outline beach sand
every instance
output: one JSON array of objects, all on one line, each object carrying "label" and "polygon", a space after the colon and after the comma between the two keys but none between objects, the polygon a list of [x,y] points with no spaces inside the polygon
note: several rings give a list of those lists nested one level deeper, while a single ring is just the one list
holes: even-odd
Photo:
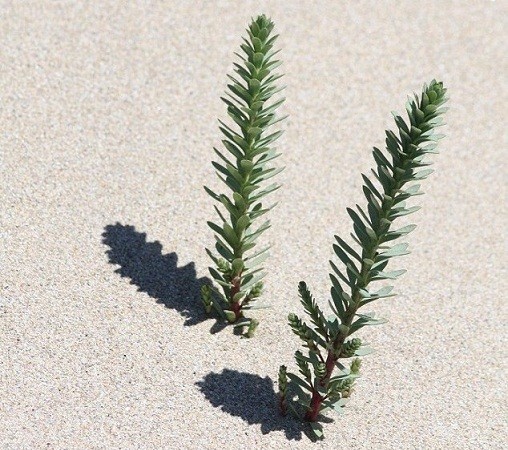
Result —
[{"label": "beach sand", "polygon": [[[170,449],[506,449],[507,387],[506,354],[506,145],[506,1],[212,2],[2,2],[0,24],[3,39],[0,57],[1,247],[0,322],[0,448],[5,449],[165,448]],[[314,445],[298,422],[280,418],[275,403],[277,370],[281,363],[294,370],[293,354],[300,344],[285,322],[289,312],[303,313],[297,294],[298,281],[305,279],[322,305],[327,303],[330,284],[328,274],[334,233],[347,236],[351,226],[345,208],[363,200],[361,175],[372,168],[371,146],[383,146],[385,129],[392,126],[391,110],[403,111],[406,96],[434,78],[444,81],[450,98],[440,155],[435,155],[435,172],[423,185],[422,210],[410,217],[419,226],[408,238],[412,254],[396,262],[409,272],[395,283],[398,296],[372,305],[389,323],[359,333],[377,352],[363,359],[363,375],[344,414],[325,424],[325,441]],[[202,313],[198,288],[207,281],[209,260],[203,249],[214,241],[205,221],[215,218],[212,202],[201,186],[220,187],[210,162],[221,138],[216,118],[227,118],[221,96],[249,18],[262,12],[276,22],[287,100],[280,113],[289,114],[280,143],[283,187],[270,198],[280,204],[269,214],[273,226],[260,241],[273,245],[264,299],[272,308],[251,313],[261,322],[254,340],[242,339]]]}]

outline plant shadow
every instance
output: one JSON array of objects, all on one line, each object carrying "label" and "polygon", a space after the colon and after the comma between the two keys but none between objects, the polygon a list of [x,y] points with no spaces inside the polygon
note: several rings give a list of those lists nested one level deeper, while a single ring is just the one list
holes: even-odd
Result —
[{"label": "plant shadow", "polygon": [[[174,253],[162,254],[162,246],[159,241],[147,242],[145,233],[136,231],[135,227],[130,225],[123,225],[117,222],[113,225],[107,225],[103,234],[103,243],[110,248],[106,252],[110,263],[121,266],[114,271],[124,277],[130,278],[130,283],[137,286],[139,291],[144,292],[166,307],[177,310],[185,319],[184,325],[189,326],[198,324],[209,318],[205,313],[201,301],[200,289],[204,284],[212,285],[208,277],[197,278],[194,262],[190,262],[186,266],[178,267],[178,255]],[[216,332],[224,328],[225,324],[218,322],[213,325],[211,332]]]},{"label": "plant shadow", "polygon": [[281,416],[278,411],[278,396],[274,390],[273,382],[268,376],[264,378],[254,374],[240,372],[233,370],[225,369],[220,373],[208,373],[203,380],[196,383],[202,393],[213,406],[233,416],[240,417],[250,425],[261,424],[261,433],[266,434],[270,432],[279,430],[284,431],[287,438],[291,440],[301,440],[303,433],[312,439],[308,425],[295,419],[292,415]]}]

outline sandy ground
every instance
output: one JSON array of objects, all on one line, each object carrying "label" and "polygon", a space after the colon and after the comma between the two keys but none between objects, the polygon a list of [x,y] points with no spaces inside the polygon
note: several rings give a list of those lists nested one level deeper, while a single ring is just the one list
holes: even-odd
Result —
[{"label": "sandy ground", "polygon": [[[507,444],[506,307],[506,124],[506,1],[409,2],[252,2],[11,2],[1,1],[0,107],[1,194],[0,375],[0,449],[67,448],[269,449],[330,448],[375,449],[501,449]],[[325,425],[326,441],[313,445],[299,424],[278,417],[273,383],[280,363],[290,364],[299,343],[285,323],[289,311],[301,312],[296,290],[297,281],[306,279],[323,305],[328,297],[328,261],[334,232],[345,235],[351,226],[344,208],[362,199],[360,172],[372,167],[370,147],[383,144],[384,129],[391,125],[390,110],[402,110],[407,95],[435,77],[446,82],[451,100],[441,155],[436,156],[436,174],[426,181],[421,211],[412,217],[419,229],[408,238],[413,252],[399,264],[410,271],[396,284],[400,296],[376,305],[376,311],[391,321],[362,334],[378,351],[364,360],[364,374],[345,415]],[[199,286],[206,281],[208,260],[203,250],[213,239],[204,222],[214,217],[211,202],[201,187],[205,182],[218,187],[211,168],[212,146],[220,143],[216,119],[226,115],[219,99],[244,29],[252,15],[268,13],[277,25],[287,87],[285,134],[280,142],[283,188],[271,198],[281,202],[271,216],[273,226],[263,241],[274,244],[265,298],[274,308],[254,314],[262,321],[255,340],[241,339],[203,316],[198,297]]]}]

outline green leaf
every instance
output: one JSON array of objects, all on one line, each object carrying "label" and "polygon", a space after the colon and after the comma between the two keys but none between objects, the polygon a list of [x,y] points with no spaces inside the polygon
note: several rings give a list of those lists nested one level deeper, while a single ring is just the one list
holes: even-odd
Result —
[{"label": "green leaf", "polygon": [[226,239],[228,243],[233,247],[231,248],[236,248],[239,246],[240,242],[234,230],[228,223],[224,223],[223,226],[223,235]]},{"label": "green leaf", "polygon": [[281,167],[279,168],[270,168],[260,172],[256,174],[253,178],[256,182],[260,182],[265,181],[277,175],[285,169],[285,167]]},{"label": "green leaf", "polygon": [[214,147],[213,150],[219,157],[221,159],[227,164],[232,164],[232,162],[228,159],[218,150]]},{"label": "green leaf", "polygon": [[417,211],[420,209],[420,206],[412,206],[414,207],[406,208],[397,208],[393,210],[394,212],[390,215],[390,219],[392,220],[398,217],[402,217],[403,216],[408,215]]},{"label": "green leaf", "polygon": [[264,57],[263,53],[261,53],[257,52],[256,54],[255,52],[252,58],[253,63],[258,67],[260,66],[262,62]]},{"label": "green leaf", "polygon": [[412,224],[401,228],[395,231],[394,233],[396,233],[400,235],[405,235],[413,231],[416,227],[417,226]]},{"label": "green leaf", "polygon": [[[255,252],[246,257],[245,260],[246,262],[250,262],[254,260],[254,259],[268,251],[271,247],[272,246],[268,246],[260,250]],[[248,263],[247,265],[249,265]]]},{"label": "green leaf", "polygon": [[241,168],[246,172],[244,173],[250,173],[252,170],[254,166],[253,162],[249,160],[241,160],[240,163]]},{"label": "green leaf", "polygon": [[248,91],[244,88],[238,84],[228,84],[227,87],[231,92],[244,101],[247,105],[251,103],[252,99],[252,98]]},{"label": "green leaf", "polygon": [[235,206],[225,195],[220,195],[220,200],[221,202],[228,211],[233,217],[240,217],[241,214],[239,212]]},{"label": "green leaf", "polygon": [[250,110],[254,112],[256,112],[260,110],[263,107],[264,103],[265,102],[259,101],[255,101],[257,102],[253,102],[250,106]]},{"label": "green leaf", "polygon": [[241,319],[237,322],[235,323],[234,328],[242,328],[250,325],[251,320],[246,318],[242,318],[244,319]]},{"label": "green leaf", "polygon": [[262,253],[259,257],[252,259],[249,260],[246,266],[249,269],[251,269],[261,264],[266,260],[269,255],[269,253],[267,252]]},{"label": "green leaf", "polygon": [[277,153],[275,149],[269,149],[266,146],[267,149],[265,153],[261,155],[256,164],[262,164],[263,166],[268,162],[273,160],[281,156],[281,153]]},{"label": "green leaf", "polygon": [[371,293],[365,290],[360,289],[360,295],[362,296],[361,307],[371,302],[379,299],[392,297],[397,294],[392,293],[393,286],[385,286],[378,291],[373,293]]},{"label": "green leaf", "polygon": [[422,170],[413,175],[413,179],[416,180],[421,180],[427,178],[430,174],[434,172],[434,170],[432,169],[424,169],[426,170]]},{"label": "green leaf", "polygon": [[405,243],[401,243],[396,245],[395,245],[389,249],[379,254],[379,257],[385,258],[389,258],[397,256],[401,256],[406,255],[410,253],[407,249],[408,249],[409,244]]},{"label": "green leaf", "polygon": [[262,272],[257,275],[251,278],[249,277],[245,277],[245,278],[242,282],[241,286],[243,290],[247,291],[248,290],[253,286],[260,281],[266,276],[266,272]]},{"label": "green leaf", "polygon": [[242,259],[240,258],[235,258],[232,262],[232,269],[235,274],[236,274],[240,273],[243,269],[244,267],[244,263]]},{"label": "green leaf", "polygon": [[244,291],[238,291],[233,297],[233,302],[236,303],[240,302],[241,301],[244,296],[245,298],[246,292]]},{"label": "green leaf", "polygon": [[259,190],[251,199],[252,203],[253,202],[265,196],[270,193],[271,193],[280,188],[280,185],[274,184],[272,184],[260,192]]},{"label": "green leaf", "polygon": [[374,352],[375,351],[371,348],[366,346],[363,346],[358,349],[355,352],[354,356],[355,356],[359,357],[368,355]]},{"label": "green leaf", "polygon": [[236,319],[236,316],[234,312],[229,310],[224,310],[224,312],[229,323],[234,323]]},{"label": "green leaf", "polygon": [[[381,150],[375,147],[373,149],[373,156],[378,166],[385,166],[389,168],[390,170],[394,170],[392,165],[384,155]],[[375,174],[377,179],[377,175],[374,171],[374,176]]]},{"label": "green leaf", "polygon": [[372,281],[388,279],[395,279],[397,278],[406,272],[405,268],[400,270],[398,270],[389,272],[377,271],[373,271],[373,275],[371,278]]},{"label": "green leaf", "polygon": [[220,196],[214,192],[206,186],[203,186],[205,190],[208,194],[209,195],[213,198],[218,201],[220,201]]},{"label": "green leaf", "polygon": [[217,266],[218,258],[214,256],[212,252],[207,248],[205,250],[209,256],[213,261]]},{"label": "green leaf", "polygon": [[242,254],[253,248],[256,244],[253,242],[246,243],[244,242],[241,247],[240,250],[241,254]]},{"label": "green leaf", "polygon": [[334,237],[342,248],[346,251],[352,256],[360,262],[362,261],[362,259],[358,253],[354,250],[342,239],[338,236],[336,234]]},{"label": "green leaf", "polygon": [[372,245],[372,241],[370,237],[367,233],[366,231],[366,227],[362,228],[361,228],[355,224],[354,223],[353,229],[356,235],[358,241],[362,247],[363,248],[370,248]]},{"label": "green leaf", "polygon": [[219,234],[219,235],[223,237],[227,240],[228,239],[226,234],[224,230],[221,227],[214,223],[210,221],[207,222],[207,223],[210,228],[215,232]]},{"label": "green leaf", "polygon": [[334,402],[330,401],[325,403],[327,407],[334,411],[335,412],[340,415],[344,414],[344,409],[345,403],[341,402],[347,399],[340,399]]},{"label": "green leaf", "polygon": [[225,148],[238,159],[242,159],[244,155],[241,149],[241,147],[237,147],[237,145],[227,140],[223,140],[222,142]]},{"label": "green leaf", "polygon": [[220,273],[213,268],[211,267],[209,267],[209,271],[212,276],[216,282],[220,284],[220,285],[229,288],[234,286],[232,284],[225,281]]},{"label": "green leaf", "polygon": [[262,133],[263,129],[258,127],[252,127],[248,128],[247,132],[250,136],[254,137],[254,138],[258,136]]},{"label": "green leaf", "polygon": [[354,223],[360,230],[364,231],[366,228],[366,226],[359,216],[354,210],[350,208],[345,208],[352,219]]},{"label": "green leaf", "polygon": [[393,291],[393,286],[384,286],[384,287],[378,290],[374,295],[379,298],[388,297],[395,295],[390,293]]},{"label": "green leaf", "polygon": [[281,98],[274,102],[263,110],[263,114],[270,114],[275,112],[282,104],[285,100],[285,98]]},{"label": "green leaf", "polygon": [[216,173],[217,175],[220,180],[230,188],[233,192],[238,190],[241,189],[241,185],[232,177],[231,176],[227,176],[226,178],[221,177],[217,171]]},{"label": "green leaf", "polygon": [[250,220],[248,216],[248,215],[243,214],[236,222],[236,232],[240,235],[245,231],[250,224]]},{"label": "green leaf", "polygon": [[323,437],[323,429],[322,425],[318,422],[309,422],[313,433],[318,439],[322,439]]},{"label": "green leaf", "polygon": [[409,225],[399,229],[388,233],[384,236],[383,241],[389,241],[408,234],[413,231],[416,227],[416,225]]},{"label": "green leaf", "polygon": [[358,313],[355,315],[362,319],[368,321],[369,325],[375,325],[382,324],[387,322],[387,320],[382,318],[375,318],[375,313],[371,312],[371,313],[360,314]]},{"label": "green leaf", "polygon": [[354,286],[354,282],[353,282],[342,273],[334,263],[334,262],[330,260],[329,262],[333,270],[338,277],[345,283],[352,288]]},{"label": "green leaf", "polygon": [[237,192],[233,192],[233,197],[235,204],[239,211],[244,211],[247,209],[247,205],[242,195]]},{"label": "green leaf", "polygon": [[242,309],[249,310],[257,310],[270,309],[273,307],[269,304],[256,304],[252,305],[249,303],[248,305],[244,306],[242,306]]},{"label": "green leaf", "polygon": [[248,199],[249,195],[257,189],[259,189],[259,186],[253,185],[245,185],[240,192],[240,194],[243,197]]},{"label": "green leaf", "polygon": [[333,303],[333,305],[330,301],[330,305],[334,313],[342,320],[346,319],[346,314],[347,306],[342,298],[338,292],[333,286],[331,289],[331,295]]},{"label": "green leaf", "polygon": [[249,80],[249,90],[251,94],[255,94],[260,91],[261,84],[259,80],[253,78]]},{"label": "green leaf", "polygon": [[415,195],[419,192],[421,185],[419,184],[415,184],[405,189],[403,192],[410,195]]},{"label": "green leaf", "polygon": [[277,139],[283,134],[283,130],[279,130],[279,131],[273,133],[259,140],[258,143],[259,146],[264,146],[274,142]]},{"label": "green leaf", "polygon": [[335,244],[334,243],[333,248],[335,253],[344,264],[344,265],[348,265],[349,264],[354,267],[356,271],[357,271],[356,267],[353,262],[349,257],[342,249],[342,248]]},{"label": "green leaf", "polygon": [[376,319],[368,315],[358,314],[356,315],[360,318],[355,321],[351,324],[349,335],[353,334],[355,332],[365,326],[371,326],[383,324],[387,322],[387,320],[382,318]]},{"label": "green leaf", "polygon": [[269,228],[270,228],[270,221],[267,221],[255,231],[245,236],[244,241],[246,243],[251,243],[255,241],[261,234]]},{"label": "green leaf", "polygon": [[287,372],[287,377],[296,384],[302,388],[309,391],[312,391],[312,386],[306,381],[302,379],[298,376],[294,374]]}]

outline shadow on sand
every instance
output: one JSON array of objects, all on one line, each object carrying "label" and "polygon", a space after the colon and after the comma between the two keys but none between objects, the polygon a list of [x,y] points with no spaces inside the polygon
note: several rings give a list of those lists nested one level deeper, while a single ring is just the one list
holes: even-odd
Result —
[{"label": "shadow on sand", "polygon": [[[114,225],[107,225],[103,234],[103,243],[109,247],[107,253],[110,263],[121,266],[115,272],[130,279],[131,284],[136,285],[141,292],[145,292],[159,303],[163,304],[168,308],[175,309],[186,319],[184,325],[188,326],[197,324],[209,318],[205,313],[202,306],[200,290],[203,285],[212,283],[207,277],[197,278],[194,262],[181,267],[177,266],[178,258],[176,253],[163,254],[160,241],[147,242],[145,233],[137,232],[134,226],[117,223]],[[217,322],[212,328],[212,332],[218,331],[225,326]]]},{"label": "shadow on sand", "polygon": [[279,430],[284,431],[287,438],[291,440],[300,440],[304,434],[311,438],[307,424],[299,422],[289,414],[285,418],[278,413],[278,396],[274,390],[273,381],[268,377],[263,378],[257,375],[225,369],[220,373],[208,373],[203,380],[196,383],[202,393],[213,406],[233,416],[240,417],[250,425],[261,424],[261,433],[266,434],[270,432]]}]

